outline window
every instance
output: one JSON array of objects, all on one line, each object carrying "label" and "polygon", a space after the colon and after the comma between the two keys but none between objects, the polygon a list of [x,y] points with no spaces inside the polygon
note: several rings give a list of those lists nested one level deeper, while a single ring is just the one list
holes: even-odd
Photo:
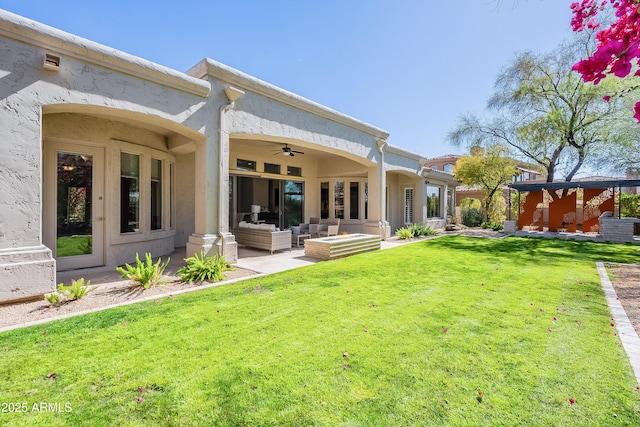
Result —
[{"label": "window", "polygon": [[350,204],[350,214],[349,219],[359,219],[359,182],[350,182],[350,198],[349,196]]},{"label": "window", "polygon": [[302,175],[302,171],[300,167],[288,166],[287,169],[287,174],[290,176],[297,176],[301,177]]},{"label": "window", "polygon": [[445,172],[449,172],[449,173],[453,172],[453,167],[455,167],[451,164],[446,164],[443,169]]},{"label": "window", "polygon": [[368,219],[368,182],[365,182],[364,185],[364,219]]},{"label": "window", "polygon": [[440,207],[441,193],[441,188],[434,186],[427,186],[427,217],[432,218],[436,217],[437,218],[441,217]]},{"label": "window", "polygon": [[158,230],[162,229],[162,168],[163,164],[161,160],[151,158],[151,193],[150,226],[151,230]]},{"label": "window", "polygon": [[337,218],[344,219],[344,209],[345,211],[344,203],[345,199],[344,188],[344,181],[334,182],[334,200],[335,204],[334,206],[335,210],[334,211],[335,213],[334,218],[339,219]]},{"label": "window", "polygon": [[264,172],[267,173],[276,174],[280,174],[281,168],[282,167],[278,164],[264,163]]},{"label": "window", "polygon": [[249,160],[237,159],[236,166],[237,170],[247,171],[251,171],[255,172],[256,170],[256,162],[254,161]]},{"label": "window", "polygon": [[135,154],[121,152],[121,194],[120,219],[121,225],[120,229],[121,233],[125,233],[138,232],[140,228],[140,220],[139,216],[140,204],[140,189],[139,185],[140,171],[140,156]]},{"label": "window", "polygon": [[321,219],[325,219],[329,217],[329,182],[322,182],[321,184],[320,195],[321,199],[320,203]]},{"label": "window", "polygon": [[123,242],[130,240],[125,234],[157,232],[175,228],[175,166],[172,162],[172,158],[165,153],[155,150],[130,144],[123,144],[122,149],[140,151],[136,153],[121,151],[120,156],[120,234],[122,234]]},{"label": "window", "polygon": [[404,188],[404,210],[403,214],[404,218],[404,224],[413,224],[413,188]]}]

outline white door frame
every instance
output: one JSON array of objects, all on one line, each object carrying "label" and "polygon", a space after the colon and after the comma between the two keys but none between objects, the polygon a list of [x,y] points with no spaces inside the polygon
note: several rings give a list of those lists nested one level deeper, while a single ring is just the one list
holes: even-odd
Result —
[{"label": "white door frame", "polygon": [[[58,271],[81,268],[101,266],[105,265],[104,258],[104,213],[105,151],[103,147],[58,141],[45,140],[43,150],[43,236],[44,244],[51,249],[56,262],[56,267]],[[93,156],[92,173],[92,254],[60,257],[56,255],[57,229],[57,157],[60,152]]]}]

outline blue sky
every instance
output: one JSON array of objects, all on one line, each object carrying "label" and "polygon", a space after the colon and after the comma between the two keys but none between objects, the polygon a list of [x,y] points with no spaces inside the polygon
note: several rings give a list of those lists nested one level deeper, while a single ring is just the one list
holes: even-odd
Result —
[{"label": "blue sky", "polygon": [[88,1],[0,0],[0,8],[184,72],[207,56],[285,89],[382,128],[390,132],[389,143],[429,157],[450,153],[461,153],[461,149],[448,145],[445,140],[460,114],[468,112],[482,113],[498,73],[521,51],[549,52],[571,35],[569,0],[504,0],[498,8],[498,0],[299,0],[295,1],[263,0],[202,0],[178,1],[94,0]]}]

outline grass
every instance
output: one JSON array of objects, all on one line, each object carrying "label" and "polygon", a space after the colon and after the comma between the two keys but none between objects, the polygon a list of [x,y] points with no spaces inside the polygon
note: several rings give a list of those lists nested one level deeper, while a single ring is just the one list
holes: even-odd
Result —
[{"label": "grass", "polygon": [[57,237],[56,250],[57,257],[91,254],[92,235],[75,235],[73,236]]},{"label": "grass", "polygon": [[[0,425],[80,425],[361,426],[440,425],[461,426],[640,425],[640,392],[611,320],[594,265],[595,261],[639,262],[638,246],[511,238],[498,240],[445,237],[382,251],[363,254],[209,290],[101,312],[0,334],[0,402],[25,402],[30,410],[25,413],[0,413]],[[72,412],[38,412],[30,409],[37,402],[68,404]]]}]

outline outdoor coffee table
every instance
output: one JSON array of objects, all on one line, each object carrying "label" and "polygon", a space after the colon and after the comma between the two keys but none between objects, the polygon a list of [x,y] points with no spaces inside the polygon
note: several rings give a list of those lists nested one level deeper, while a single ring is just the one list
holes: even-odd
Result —
[{"label": "outdoor coffee table", "polygon": [[309,238],[312,236],[309,234],[297,234],[296,236],[297,238],[296,245],[299,249],[301,238],[303,242],[304,245],[304,240],[305,238]]}]

